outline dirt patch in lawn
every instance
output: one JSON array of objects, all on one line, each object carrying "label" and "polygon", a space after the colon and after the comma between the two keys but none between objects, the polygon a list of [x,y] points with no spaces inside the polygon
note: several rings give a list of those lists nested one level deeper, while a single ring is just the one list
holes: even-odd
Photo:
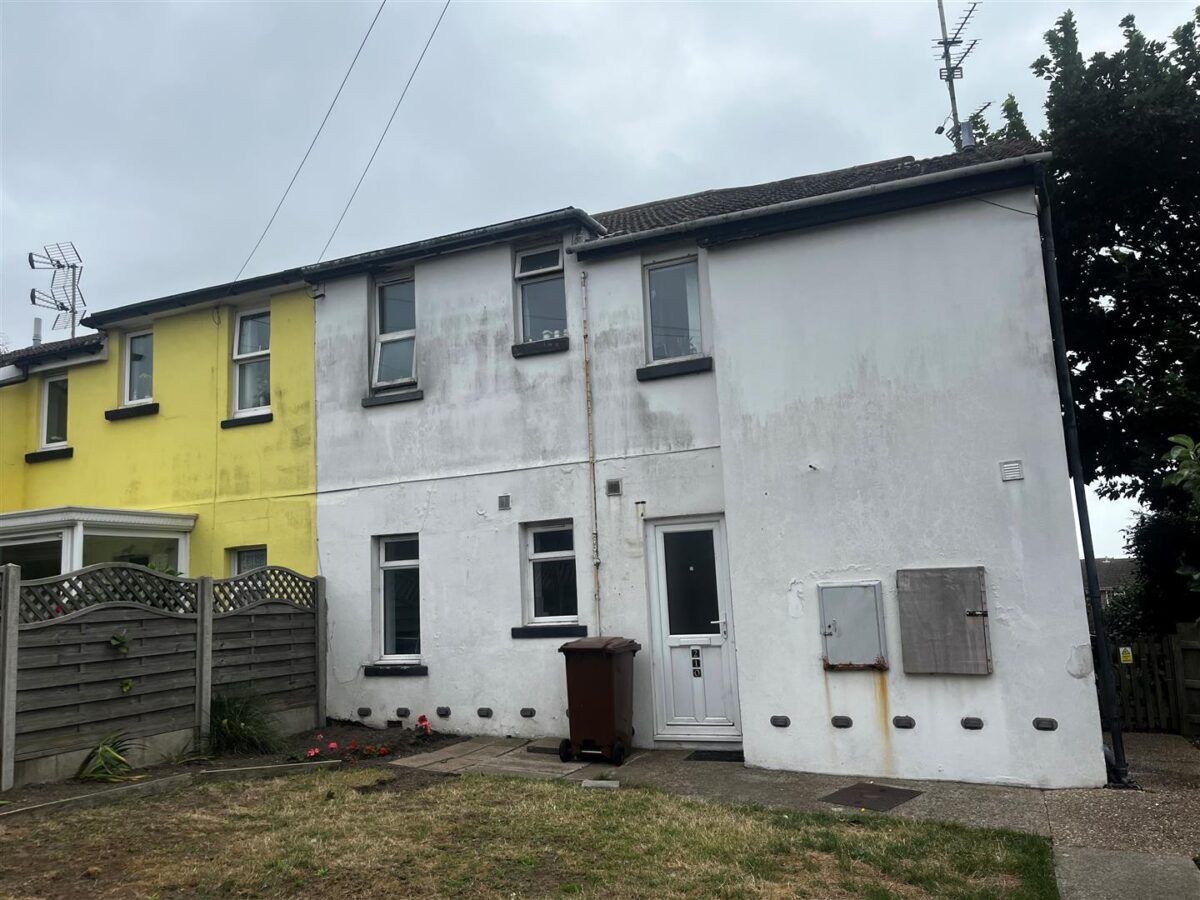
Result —
[{"label": "dirt patch in lawn", "polygon": [[221,896],[355,898],[398,896],[619,896],[652,897],[741,896],[836,898],[936,897],[1049,899],[1056,896],[1049,842],[1036,836],[880,816],[848,817],[706,803],[642,788],[590,792],[572,783],[472,775],[452,777],[359,768],[318,772],[290,778],[199,784],[136,802],[0,827],[0,896],[88,898]]},{"label": "dirt patch in lawn", "polygon": [[[211,758],[189,758],[187,744],[181,744],[177,760],[137,770],[137,784],[179,774],[194,774],[201,770],[235,768],[337,759],[342,759],[342,767],[364,767],[385,766],[391,760],[465,740],[461,736],[436,733],[427,736],[422,730],[400,726],[378,729],[347,721],[285,737],[279,753],[251,755],[233,755]],[[71,779],[63,782],[27,785],[5,793],[0,801],[0,812],[104,791],[120,785],[98,782],[82,782]],[[314,748],[322,751],[314,757],[307,754]],[[379,748],[386,748],[388,752],[381,756]],[[338,745],[336,751],[329,748],[330,743]],[[370,754],[366,753],[367,748],[374,748]]]}]

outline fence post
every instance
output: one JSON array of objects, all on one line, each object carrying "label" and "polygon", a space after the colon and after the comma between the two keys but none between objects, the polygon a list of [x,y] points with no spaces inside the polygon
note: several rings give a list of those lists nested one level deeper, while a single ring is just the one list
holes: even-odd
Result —
[{"label": "fence post", "polygon": [[327,710],[327,670],[326,666],[327,648],[327,623],[326,578],[318,575],[315,579],[314,594],[314,602],[316,646],[317,728],[323,728],[326,722]]},{"label": "fence post", "polygon": [[198,579],[196,655],[196,708],[197,750],[203,752],[207,746],[209,734],[212,685],[212,645],[214,601],[213,588],[213,580],[211,576],[203,576]]},{"label": "fence post", "polygon": [[3,594],[0,598],[0,705],[0,791],[8,791],[14,786],[15,768],[15,747],[19,608],[21,568],[9,563],[0,568]]}]

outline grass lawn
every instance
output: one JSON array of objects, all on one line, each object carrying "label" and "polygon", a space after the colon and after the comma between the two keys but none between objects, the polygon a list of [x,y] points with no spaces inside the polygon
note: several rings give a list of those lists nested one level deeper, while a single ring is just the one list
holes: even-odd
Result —
[{"label": "grass lawn", "polygon": [[813,897],[1057,898],[1049,843],[1036,836],[875,816],[850,818],[704,803],[646,789],[589,792],[573,784],[479,776],[444,778],[420,772],[399,772],[397,782],[383,769],[356,769],[269,780],[213,783],[137,801],[0,827],[0,897],[348,897],[472,896]]}]

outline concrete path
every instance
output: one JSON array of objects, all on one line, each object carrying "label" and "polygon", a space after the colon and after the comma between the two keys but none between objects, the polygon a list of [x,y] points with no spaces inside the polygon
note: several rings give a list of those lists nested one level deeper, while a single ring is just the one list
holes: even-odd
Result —
[{"label": "concrete path", "polygon": [[1157,900],[1195,900],[1200,897],[1200,871],[1190,858],[1179,856],[1166,856],[1127,851],[1117,851],[1075,847],[1055,849],[1055,868],[1061,900],[1128,900],[1132,898],[1152,896]]}]

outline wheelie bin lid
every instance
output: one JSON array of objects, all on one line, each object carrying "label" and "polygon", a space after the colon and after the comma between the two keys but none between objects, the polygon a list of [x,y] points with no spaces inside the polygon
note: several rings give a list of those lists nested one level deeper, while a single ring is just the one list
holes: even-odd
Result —
[{"label": "wheelie bin lid", "polygon": [[634,640],[618,636],[598,636],[578,639],[562,645],[559,650],[565,654],[570,653],[600,653],[612,655],[623,653],[636,653],[641,649],[641,645]]}]

